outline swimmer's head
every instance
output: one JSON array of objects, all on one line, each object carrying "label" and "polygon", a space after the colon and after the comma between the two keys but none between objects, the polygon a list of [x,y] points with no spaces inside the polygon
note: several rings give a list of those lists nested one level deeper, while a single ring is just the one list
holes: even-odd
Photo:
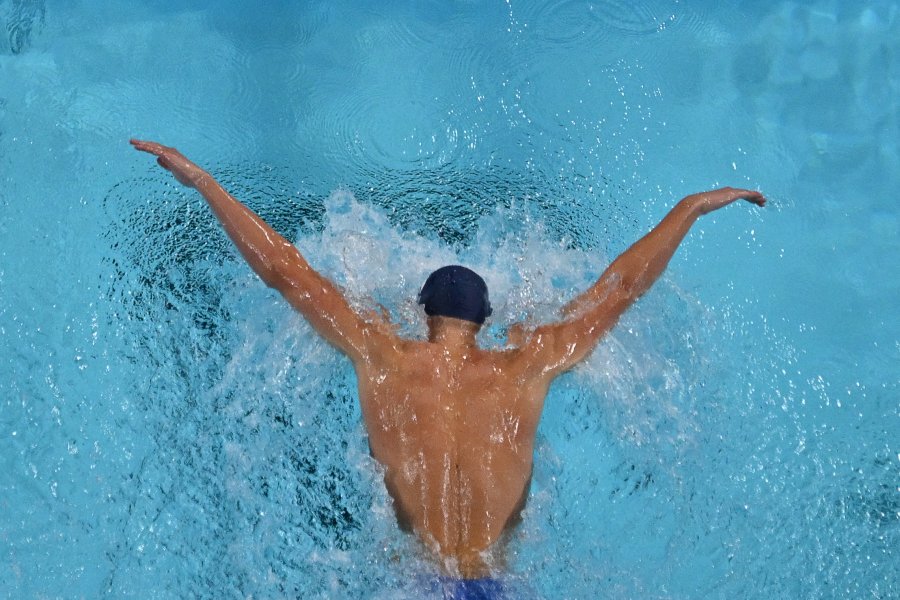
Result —
[{"label": "swimmer's head", "polygon": [[476,273],[468,268],[456,265],[443,267],[433,272],[427,279],[418,296],[418,303],[423,304],[426,314],[430,316],[442,316],[465,320],[481,325],[492,312],[489,300],[487,287],[483,279]]}]

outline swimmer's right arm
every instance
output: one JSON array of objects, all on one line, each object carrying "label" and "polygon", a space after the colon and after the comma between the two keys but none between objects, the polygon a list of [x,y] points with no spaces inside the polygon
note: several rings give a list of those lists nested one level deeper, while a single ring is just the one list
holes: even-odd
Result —
[{"label": "swimmer's right arm", "polygon": [[365,358],[368,337],[384,330],[380,327],[372,327],[370,322],[352,308],[340,290],[328,279],[313,269],[293,244],[275,231],[251,210],[232,196],[210,175],[175,149],[154,142],[131,140],[131,144],[137,149],[155,155],[160,166],[172,172],[179,182],[200,192],[246,261],[267,285],[279,291],[308,321],[320,335],[355,360]]},{"label": "swimmer's right arm", "polygon": [[593,286],[563,308],[564,321],[536,329],[529,342],[539,359],[538,364],[548,372],[556,373],[569,368],[588,355],[601,338],[613,327],[625,310],[650,288],[663,272],[678,246],[699,217],[741,199],[759,206],[765,206],[766,198],[758,191],[730,188],[722,188],[685,197],[647,234],[614,260]]}]

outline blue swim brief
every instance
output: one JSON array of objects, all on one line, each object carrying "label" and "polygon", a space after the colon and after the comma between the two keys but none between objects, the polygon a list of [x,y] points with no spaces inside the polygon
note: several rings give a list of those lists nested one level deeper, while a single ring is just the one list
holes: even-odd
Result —
[{"label": "blue swim brief", "polygon": [[507,598],[504,584],[498,579],[488,577],[476,579],[462,579],[447,577],[440,577],[433,581],[432,592],[441,589],[443,600],[506,600]]}]

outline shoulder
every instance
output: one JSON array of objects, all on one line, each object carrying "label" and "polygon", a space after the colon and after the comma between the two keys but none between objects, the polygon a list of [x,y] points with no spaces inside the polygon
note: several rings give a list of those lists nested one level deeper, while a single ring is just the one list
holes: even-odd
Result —
[{"label": "shoulder", "polygon": [[527,346],[523,345],[517,345],[499,349],[479,350],[473,361],[473,366],[483,367],[483,369],[508,379],[512,378],[519,382],[528,373],[530,361]]},{"label": "shoulder", "polygon": [[376,366],[382,368],[386,366],[401,364],[415,356],[428,354],[428,344],[424,341],[407,338],[398,334],[395,327],[389,323],[380,320],[373,322],[366,322],[364,334],[364,351],[358,358],[354,357],[354,362],[357,367]]},{"label": "shoulder", "polygon": [[542,325],[522,331],[519,345],[511,352],[509,360],[521,370],[523,377],[536,380],[547,379],[548,381],[573,365],[582,353],[581,349],[589,332],[583,327],[579,327],[571,318],[566,320]]}]

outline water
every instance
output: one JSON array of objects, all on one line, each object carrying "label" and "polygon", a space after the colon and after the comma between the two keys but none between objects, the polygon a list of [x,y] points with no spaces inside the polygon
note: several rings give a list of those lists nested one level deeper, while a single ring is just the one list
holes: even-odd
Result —
[{"label": "water", "polygon": [[554,385],[542,420],[529,508],[510,548],[510,580],[523,597],[782,598],[895,597],[900,517],[898,407],[900,213],[889,195],[900,183],[898,112],[900,7],[896,2],[838,3],[529,2],[241,3],[60,3],[0,1],[0,173],[0,595],[8,597],[419,597],[433,568],[412,539],[397,532],[377,467],[368,456],[349,366],[246,269],[199,199],[126,145],[131,135],[172,143],[206,167],[361,302],[380,301],[415,335],[423,325],[412,298],[431,267],[459,259],[486,275],[497,314],[481,342],[499,344],[509,319],[546,319],[684,194],[725,184],[762,188],[773,200],[764,211],[736,205],[700,221],[658,285],[633,308],[587,363]]}]

